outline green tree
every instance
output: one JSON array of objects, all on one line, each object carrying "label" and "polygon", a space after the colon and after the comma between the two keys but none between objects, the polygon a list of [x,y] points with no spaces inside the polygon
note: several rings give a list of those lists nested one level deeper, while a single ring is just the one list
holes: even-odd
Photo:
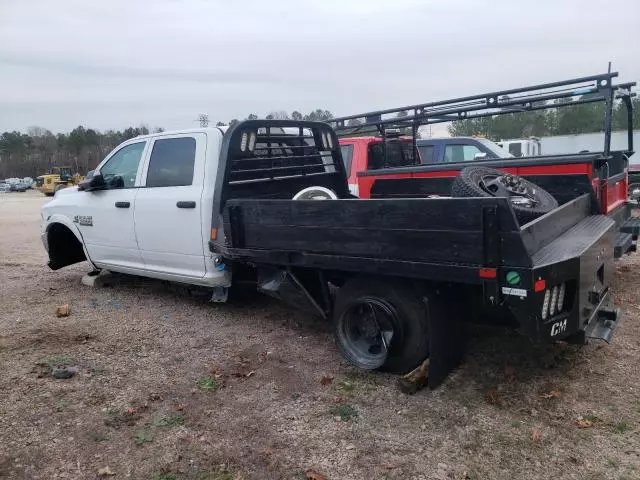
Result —
[{"label": "green tree", "polygon": [[313,121],[325,121],[329,120],[333,118],[333,114],[328,110],[316,109],[303,117],[304,120]]}]

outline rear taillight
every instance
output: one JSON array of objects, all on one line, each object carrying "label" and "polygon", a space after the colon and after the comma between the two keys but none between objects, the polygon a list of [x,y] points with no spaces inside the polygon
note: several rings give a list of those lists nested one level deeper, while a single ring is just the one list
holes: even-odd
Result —
[{"label": "rear taillight", "polygon": [[560,313],[563,309],[563,308],[565,301],[566,285],[567,284],[563,283],[560,286],[557,307],[557,308]]},{"label": "rear taillight", "polygon": [[547,290],[545,292],[541,315],[543,320],[546,320],[549,310],[548,311],[549,306],[550,296],[550,292],[551,291]]},{"label": "rear taillight", "polygon": [[565,305],[566,287],[565,282],[545,290],[544,298],[542,307],[541,316],[543,320],[558,314],[562,312]]}]

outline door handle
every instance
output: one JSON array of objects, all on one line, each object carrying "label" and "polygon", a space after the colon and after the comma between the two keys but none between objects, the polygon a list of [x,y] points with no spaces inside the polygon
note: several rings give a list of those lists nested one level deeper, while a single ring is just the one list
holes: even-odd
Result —
[{"label": "door handle", "polygon": [[192,209],[196,207],[196,202],[194,201],[178,201],[175,205],[179,208],[187,208]]},{"label": "door handle", "polygon": [[126,201],[117,201],[119,202],[115,202],[115,207],[118,208],[129,208],[130,206],[130,202]]}]

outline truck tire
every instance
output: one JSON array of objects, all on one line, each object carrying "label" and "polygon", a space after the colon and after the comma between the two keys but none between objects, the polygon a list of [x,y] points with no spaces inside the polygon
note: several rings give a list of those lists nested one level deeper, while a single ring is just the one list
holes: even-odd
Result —
[{"label": "truck tire", "polygon": [[429,356],[428,318],[425,305],[416,286],[410,282],[393,279],[354,277],[338,290],[334,306],[334,330],[336,343],[344,358],[357,367],[367,370],[378,369],[394,373],[406,373],[414,369]]},{"label": "truck tire", "polygon": [[[461,170],[459,174],[454,180],[452,186],[452,197],[492,197],[507,196],[511,201],[512,207],[520,224],[525,224],[553,210],[558,207],[558,202],[551,194],[529,181],[516,175],[511,175],[488,167],[468,167]],[[494,192],[483,183],[487,177],[491,178],[502,183],[511,183],[508,187],[502,186],[500,190]],[[531,205],[514,203],[515,199],[532,200]],[[520,189],[528,193],[520,195],[515,191]]]}]

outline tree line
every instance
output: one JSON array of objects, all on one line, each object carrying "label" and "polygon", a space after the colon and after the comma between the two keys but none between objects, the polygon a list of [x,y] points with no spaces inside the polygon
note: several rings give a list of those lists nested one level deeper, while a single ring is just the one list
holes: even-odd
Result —
[{"label": "tree line", "polygon": [[[111,130],[104,131],[78,126],[70,132],[55,134],[43,127],[31,127],[24,133],[16,131],[2,133],[0,137],[0,179],[11,177],[37,176],[51,171],[56,166],[70,166],[74,172],[85,174],[96,166],[117,145],[133,137],[150,133],[149,127],[144,126],[127,128],[121,131]],[[566,107],[455,121],[449,127],[449,133],[453,136],[464,136],[481,135],[494,140],[516,138],[584,133],[603,131],[604,104],[600,102]],[[270,112],[263,118],[319,121],[326,121],[334,117],[329,110],[317,109],[305,114],[295,110],[290,113],[283,110]],[[614,109],[613,129],[626,129],[626,109],[619,103]],[[634,105],[634,125],[640,125],[640,99],[636,98],[632,100]],[[216,121],[217,126],[237,124],[240,120],[234,118],[227,122]],[[348,123],[355,127],[361,123],[357,118]],[[258,115],[252,112],[246,119],[259,119]],[[399,112],[398,118],[406,117],[408,112]],[[163,128],[156,127],[151,131],[158,132]]]},{"label": "tree line", "polygon": [[[149,134],[150,130],[147,126],[129,127],[123,130],[107,130],[103,132],[95,129],[79,126],[68,133],[53,134],[50,130],[40,127],[29,127],[26,133],[17,131],[5,132],[0,135],[0,179],[15,177],[35,177],[52,171],[55,166],[69,166],[73,171],[83,175],[97,166],[100,161],[120,143],[136,136]],[[294,111],[289,114],[284,111],[274,111],[264,117],[268,119],[286,119],[320,121],[325,121],[332,118],[333,114],[329,110],[316,109],[304,115],[298,111]],[[217,122],[216,125],[235,125],[239,120],[233,119],[228,122]],[[250,114],[246,119],[259,119],[258,115]],[[151,132],[161,132],[164,128],[156,127]]]},{"label": "tree line", "polygon": [[[475,135],[484,136],[495,141],[504,139],[551,136],[598,132],[604,131],[605,106],[604,101],[528,112],[523,112],[457,121],[452,122],[448,129],[451,136],[471,136]],[[612,122],[613,130],[627,129],[627,111],[622,103],[618,103],[614,109]],[[640,126],[640,98],[633,98],[633,125]]]}]

